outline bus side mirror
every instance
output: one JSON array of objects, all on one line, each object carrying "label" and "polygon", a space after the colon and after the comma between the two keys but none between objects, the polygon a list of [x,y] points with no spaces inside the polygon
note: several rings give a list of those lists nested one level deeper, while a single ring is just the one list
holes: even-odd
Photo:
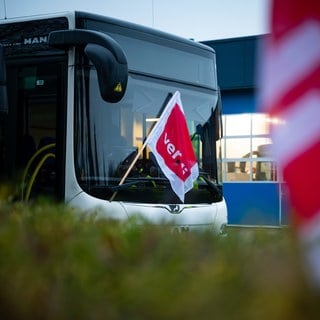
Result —
[{"label": "bus side mirror", "polygon": [[63,49],[67,47],[74,46],[84,48],[84,52],[94,65],[97,71],[100,92],[102,97],[105,101],[114,103],[120,101],[124,95],[126,90],[128,78],[128,67],[126,57],[120,45],[111,37],[106,34],[96,31],[90,30],[75,29],[71,30],[60,30],[54,31],[49,34],[49,44],[54,47]]},{"label": "bus side mirror", "polygon": [[85,53],[94,65],[97,71],[99,87],[101,96],[105,101],[113,103],[117,102],[121,100],[125,93],[128,79],[128,69],[127,64],[122,64],[117,61],[112,53],[107,49],[99,45],[90,43],[86,45],[84,51]]}]

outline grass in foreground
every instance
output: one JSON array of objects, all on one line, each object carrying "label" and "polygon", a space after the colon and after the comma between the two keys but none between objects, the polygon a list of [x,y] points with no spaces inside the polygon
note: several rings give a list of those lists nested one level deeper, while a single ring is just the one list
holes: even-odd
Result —
[{"label": "grass in foreground", "polygon": [[257,230],[246,233],[230,229],[227,237],[222,238],[208,233],[191,233],[173,234],[166,228],[155,228],[147,225],[138,227],[134,221],[120,223],[112,220],[95,221],[94,216],[81,217],[62,205],[41,202],[32,205],[0,203],[0,308],[3,319],[208,319],[313,319],[318,313],[317,302],[318,296],[307,287],[296,245],[290,229],[272,230]]}]

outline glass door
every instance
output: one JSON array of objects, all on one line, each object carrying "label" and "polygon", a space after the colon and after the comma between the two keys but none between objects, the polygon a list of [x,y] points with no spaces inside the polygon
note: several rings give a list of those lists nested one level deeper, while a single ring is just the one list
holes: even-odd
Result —
[{"label": "glass door", "polygon": [[5,152],[3,156],[4,168],[3,174],[7,174],[9,179],[15,179],[19,184],[19,198],[26,201],[38,195],[53,196],[57,198],[63,197],[64,173],[65,126],[66,84],[66,62],[62,59],[48,59],[44,60],[28,61],[16,61],[8,64],[7,69],[8,103],[8,112],[3,130]]}]

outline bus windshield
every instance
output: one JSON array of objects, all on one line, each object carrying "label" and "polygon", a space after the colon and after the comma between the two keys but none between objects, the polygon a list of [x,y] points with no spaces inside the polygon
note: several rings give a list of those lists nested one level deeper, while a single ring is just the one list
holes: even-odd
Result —
[{"label": "bus windshield", "polygon": [[[198,161],[201,174],[196,187],[186,194],[185,203],[211,203],[218,199],[217,191],[208,184],[208,179],[216,183],[217,175],[214,164],[216,163],[216,138],[208,128],[213,128],[210,122],[214,121],[217,93],[213,90],[198,88],[153,78],[145,75],[130,73],[126,93],[123,99],[118,103],[106,103],[99,94],[97,74],[93,66],[79,67],[76,72],[75,133],[75,165],[78,182],[84,191],[96,197],[107,200],[111,198],[116,189],[117,192],[116,200],[135,202],[158,203],[179,203],[179,199],[171,189],[169,181],[165,177],[148,148],[144,152],[134,166],[121,189],[117,191],[117,186],[150,132],[152,126],[160,115],[168,94],[180,91],[190,135]],[[205,181],[200,177],[205,176]]]}]

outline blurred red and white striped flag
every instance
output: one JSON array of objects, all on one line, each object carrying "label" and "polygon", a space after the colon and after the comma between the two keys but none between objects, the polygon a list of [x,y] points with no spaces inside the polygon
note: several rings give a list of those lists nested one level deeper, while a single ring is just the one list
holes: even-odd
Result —
[{"label": "blurred red and white striped flag", "polygon": [[260,80],[260,103],[262,110],[268,112],[272,118],[280,120],[271,129],[275,155],[282,170],[284,179],[288,186],[293,210],[292,220],[295,225],[305,247],[305,252],[313,282],[320,288],[320,0],[303,1],[299,0],[273,0],[270,13],[270,20],[271,34],[266,37],[261,49]]},{"label": "blurred red and white striped flag", "polygon": [[163,111],[159,120],[154,127],[148,137],[146,143],[153,153],[161,169],[168,179],[174,192],[175,192],[182,202],[184,202],[185,193],[192,189],[194,180],[196,180],[199,174],[198,164],[191,141],[181,100],[180,96],[180,92],[176,91],[170,100]]}]

